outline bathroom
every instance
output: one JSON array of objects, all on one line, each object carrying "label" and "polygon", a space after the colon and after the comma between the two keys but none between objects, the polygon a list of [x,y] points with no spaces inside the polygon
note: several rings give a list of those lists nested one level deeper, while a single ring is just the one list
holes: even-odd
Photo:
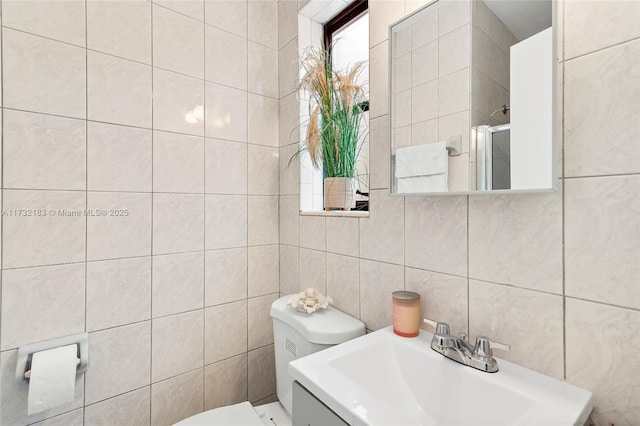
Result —
[{"label": "bathroom", "polygon": [[[1,0],[2,225],[1,229],[0,425],[169,425],[207,410],[247,401],[256,406],[277,401],[273,331],[269,308],[276,299],[313,287],[333,298],[335,308],[359,320],[373,333],[392,324],[391,292],[403,289],[421,294],[423,316],[449,322],[453,331],[489,336],[512,347],[495,356],[593,392],[593,425],[632,425],[640,423],[640,37],[640,1],[553,1],[556,14],[559,170],[556,191],[484,195],[402,196],[390,195],[390,26],[425,6],[430,0],[369,0],[369,183],[369,212],[337,215],[301,214],[301,169],[291,158],[299,147],[298,48],[306,42],[300,11],[311,4],[343,10],[348,0]],[[80,333],[88,333],[89,368],[76,378],[73,402],[28,416],[28,383],[15,381],[18,347]]]}]

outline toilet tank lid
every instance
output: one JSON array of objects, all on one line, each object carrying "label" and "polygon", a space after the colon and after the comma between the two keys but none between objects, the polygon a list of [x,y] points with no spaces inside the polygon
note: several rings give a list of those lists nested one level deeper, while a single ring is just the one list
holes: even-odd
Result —
[{"label": "toilet tank lid", "polygon": [[360,321],[330,306],[326,309],[320,309],[311,314],[295,310],[288,302],[291,295],[287,295],[280,298],[273,302],[270,312],[270,316],[281,321],[295,329],[298,332],[309,342],[317,344],[325,344],[329,345],[342,343],[365,334],[365,325]]}]

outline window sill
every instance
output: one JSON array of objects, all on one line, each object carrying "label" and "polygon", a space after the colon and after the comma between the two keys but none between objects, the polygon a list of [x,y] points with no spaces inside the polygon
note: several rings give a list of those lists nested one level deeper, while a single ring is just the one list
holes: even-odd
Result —
[{"label": "window sill", "polygon": [[335,217],[363,218],[369,218],[369,211],[348,211],[332,210],[330,211],[300,211],[300,216],[312,216]]}]

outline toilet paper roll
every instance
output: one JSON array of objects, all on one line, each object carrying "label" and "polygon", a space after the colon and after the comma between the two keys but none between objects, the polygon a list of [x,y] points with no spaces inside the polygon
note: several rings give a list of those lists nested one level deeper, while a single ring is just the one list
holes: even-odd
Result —
[{"label": "toilet paper roll", "polygon": [[78,363],[77,354],[77,348],[75,344],[34,353],[31,362],[31,370],[28,393],[28,416],[74,401],[76,369]]}]

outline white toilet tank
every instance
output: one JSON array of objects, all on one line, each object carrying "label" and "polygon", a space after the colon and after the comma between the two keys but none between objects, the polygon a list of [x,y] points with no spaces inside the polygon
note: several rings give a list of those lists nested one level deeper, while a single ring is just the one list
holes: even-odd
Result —
[{"label": "white toilet tank", "polygon": [[293,380],[288,372],[288,362],[360,336],[365,335],[365,325],[360,321],[334,308],[321,309],[311,314],[296,311],[288,302],[290,296],[284,296],[273,302],[269,315],[273,318],[275,360],[276,366],[276,375],[277,395],[279,400],[291,416],[292,410],[292,392]]}]

